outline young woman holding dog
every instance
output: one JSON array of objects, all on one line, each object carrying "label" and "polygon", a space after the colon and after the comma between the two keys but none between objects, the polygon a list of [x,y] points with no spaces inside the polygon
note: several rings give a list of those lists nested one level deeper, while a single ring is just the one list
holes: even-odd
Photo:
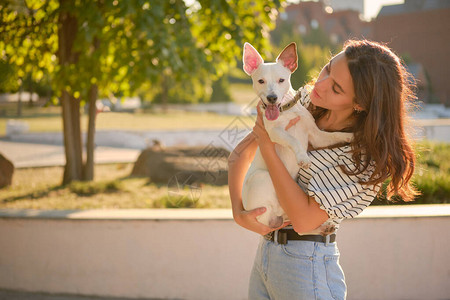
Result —
[{"label": "young woman holding dog", "polygon": [[[346,286],[343,273],[338,261],[339,253],[334,239],[336,230],[343,219],[354,217],[367,207],[378,193],[383,182],[390,179],[387,189],[388,196],[399,195],[405,201],[411,201],[417,193],[410,183],[415,163],[414,153],[405,131],[406,103],[413,98],[409,77],[400,60],[388,47],[371,41],[348,41],[344,46],[344,50],[332,58],[320,73],[310,94],[310,110],[321,130],[354,132],[354,139],[350,144],[327,149],[310,149],[309,154],[313,163],[308,170],[300,169],[297,180],[291,178],[276,153],[275,147],[264,128],[263,120],[260,110],[252,133],[246,136],[231,154],[229,158],[229,187],[234,219],[241,226],[264,236],[260,242],[250,280],[249,299],[346,299]],[[257,222],[256,217],[266,211],[263,207],[248,211],[244,210],[241,196],[244,177],[255,154],[258,146],[266,163],[280,203],[291,222],[275,229]]]}]

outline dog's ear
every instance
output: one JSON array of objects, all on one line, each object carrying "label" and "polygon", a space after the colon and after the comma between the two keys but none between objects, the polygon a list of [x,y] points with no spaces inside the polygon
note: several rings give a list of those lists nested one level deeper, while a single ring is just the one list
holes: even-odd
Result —
[{"label": "dog's ear", "polygon": [[258,68],[260,64],[264,62],[262,58],[255,48],[253,46],[246,42],[244,45],[243,58],[243,68],[246,73],[246,74],[250,75]]},{"label": "dog's ear", "polygon": [[296,45],[294,42],[285,47],[284,49],[277,58],[276,61],[279,62],[280,60],[284,67],[288,68],[291,72],[292,73],[296,70],[298,65],[297,62],[298,59],[297,54],[297,50]]}]

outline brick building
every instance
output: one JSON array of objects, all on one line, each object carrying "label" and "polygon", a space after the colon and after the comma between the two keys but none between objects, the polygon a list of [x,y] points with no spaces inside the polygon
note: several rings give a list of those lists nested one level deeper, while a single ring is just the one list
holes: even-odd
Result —
[{"label": "brick building", "polygon": [[383,6],[376,19],[370,22],[364,21],[361,17],[361,11],[350,9],[333,10],[331,0],[322,0],[318,1],[307,1],[289,5],[281,15],[281,20],[292,23],[294,31],[302,35],[306,35],[314,29],[320,28],[325,32],[332,42],[339,45],[349,38],[365,38],[386,43],[399,55],[409,58],[408,65],[410,71],[417,80],[419,100],[426,102],[437,102],[450,105],[450,0],[405,0],[404,4]]},{"label": "brick building", "polygon": [[[385,42],[400,55],[406,55],[411,58],[413,62],[422,66],[425,77],[418,85],[425,87],[429,86],[432,90],[422,90],[420,100],[427,102],[432,101],[436,101],[450,106],[450,0],[406,0],[404,4],[397,5],[385,6],[381,9],[373,25],[373,38],[377,41]],[[410,71],[414,72],[414,68]],[[427,80],[424,84],[423,80]]]},{"label": "brick building", "polygon": [[372,39],[372,23],[361,20],[359,12],[354,10],[341,10],[328,15],[325,25],[325,31],[329,34],[330,38],[334,43],[341,44],[345,41],[350,38],[354,38],[359,39],[363,38]]},{"label": "brick building", "polygon": [[302,35],[307,34],[313,29],[321,28],[328,36],[333,43],[337,44],[341,44],[346,40],[350,38],[371,38],[371,22],[367,22],[361,19],[361,11],[350,9],[344,9],[333,11],[333,8],[321,1],[303,1],[297,4],[292,4],[286,7],[285,12],[281,15],[281,19],[292,23],[294,27],[294,31]]}]

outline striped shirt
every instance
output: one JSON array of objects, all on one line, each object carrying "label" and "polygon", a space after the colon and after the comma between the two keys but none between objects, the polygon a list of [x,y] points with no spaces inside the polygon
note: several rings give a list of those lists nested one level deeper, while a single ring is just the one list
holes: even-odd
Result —
[{"label": "striped shirt", "polygon": [[341,165],[352,170],[355,168],[355,164],[349,151],[352,149],[348,145],[336,148],[308,151],[312,166],[308,169],[301,168],[298,173],[297,181],[301,188],[319,204],[321,209],[325,210],[329,217],[326,223],[322,225],[321,232],[327,232],[337,230],[340,224],[343,219],[356,217],[360,213],[371,203],[377,194],[381,185],[368,185],[360,183],[367,181],[373,172],[374,168],[373,164],[360,174],[356,175],[348,175],[343,172]]},{"label": "striped shirt", "polygon": [[[366,170],[360,174],[356,175],[348,175],[343,172],[341,166],[348,170],[355,170],[355,162],[352,157],[350,144],[344,146],[327,149],[314,150],[307,152],[311,161],[311,167],[307,169],[301,168],[298,173],[297,180],[300,187],[320,205],[320,208],[327,212],[329,219],[312,233],[319,234],[329,234],[337,230],[342,220],[355,217],[365,209],[374,199],[380,189],[381,184],[375,186],[360,183],[368,181],[374,170],[374,162],[372,162]],[[306,108],[310,102],[309,96],[302,96],[300,101]]]}]

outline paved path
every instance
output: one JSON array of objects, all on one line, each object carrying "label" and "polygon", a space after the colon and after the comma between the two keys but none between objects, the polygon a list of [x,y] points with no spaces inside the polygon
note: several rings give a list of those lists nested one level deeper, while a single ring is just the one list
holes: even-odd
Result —
[{"label": "paved path", "polygon": [[[71,295],[55,294],[33,293],[13,291],[0,290],[0,300],[132,300],[132,298],[123,298],[107,297],[81,296]],[[158,300],[153,298],[140,298],[140,300]]]},{"label": "paved path", "polygon": [[[53,166],[61,166],[65,165],[65,160],[64,147],[60,145],[39,144],[14,142],[4,140],[0,140],[0,152],[6,157],[11,160],[16,168],[38,167]],[[109,147],[96,147],[94,154],[94,160],[96,164],[109,163],[116,163],[125,162],[123,163],[135,162],[141,151],[137,149],[129,149]]]},{"label": "paved path", "polygon": [[[232,150],[238,143],[251,129],[244,126],[238,117],[222,130],[173,130],[151,131],[107,130],[97,130],[96,135],[96,145],[94,161],[98,164],[105,163],[135,162],[141,151],[152,144],[156,139],[166,146],[197,146],[202,145],[206,147],[212,145]],[[65,159],[62,133],[24,133],[13,135],[9,137],[0,137],[0,152],[13,162],[16,168],[51,166],[61,166],[65,164]],[[436,120],[421,120],[417,122],[415,130],[415,137],[419,139],[425,137],[431,140],[450,143],[450,119],[438,119]]]},{"label": "paved path", "polygon": [[[232,125],[224,130],[189,130],[167,131],[151,131],[147,132],[139,131],[105,130],[96,132],[96,138],[95,142],[97,146],[94,153],[94,160],[96,164],[107,163],[135,162],[141,151],[150,145],[152,145],[154,140],[159,140],[164,146],[203,146],[207,147],[212,144],[215,146],[224,147],[230,150],[234,148],[237,144],[247,133],[249,129],[242,129]],[[22,134],[16,134],[9,137],[0,137],[0,153],[12,161],[17,169],[18,168],[52,166],[61,166],[65,164],[65,159],[62,133],[26,133]]]}]

